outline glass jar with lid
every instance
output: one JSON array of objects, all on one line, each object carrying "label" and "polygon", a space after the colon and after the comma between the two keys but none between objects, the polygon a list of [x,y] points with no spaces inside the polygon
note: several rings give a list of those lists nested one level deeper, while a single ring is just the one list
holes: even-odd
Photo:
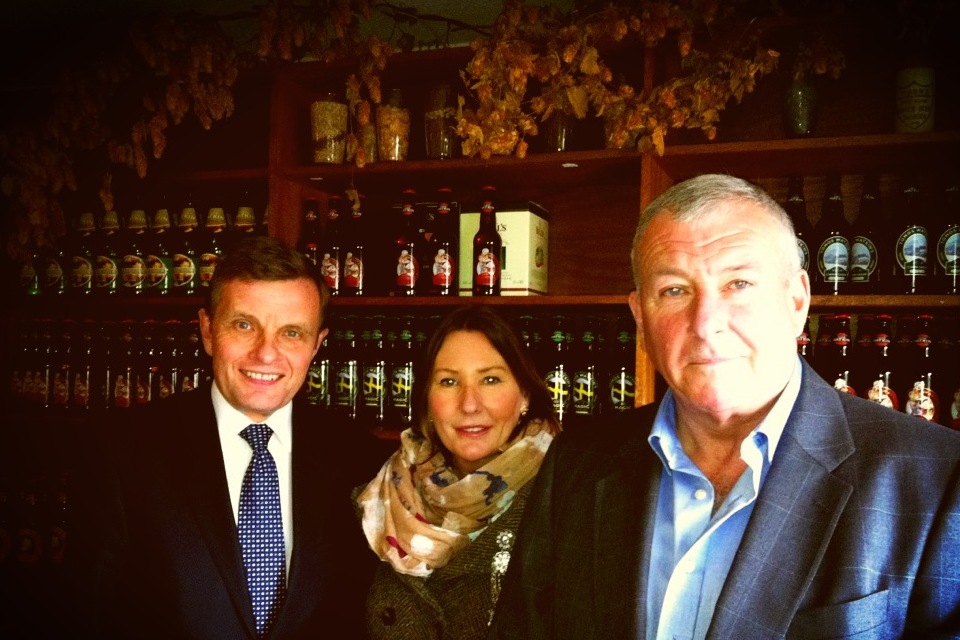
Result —
[{"label": "glass jar with lid", "polygon": [[313,162],[318,163],[342,163],[345,157],[348,109],[346,104],[331,93],[327,93],[311,104],[311,128],[313,148]]}]

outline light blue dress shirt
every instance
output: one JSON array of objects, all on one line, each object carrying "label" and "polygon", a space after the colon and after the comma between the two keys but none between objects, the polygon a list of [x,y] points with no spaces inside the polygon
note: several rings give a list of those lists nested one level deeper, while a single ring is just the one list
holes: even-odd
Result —
[{"label": "light blue dress shirt", "polygon": [[672,392],[667,392],[658,411],[648,442],[664,466],[657,507],[646,602],[638,605],[647,607],[646,639],[651,640],[702,640],[706,636],[717,601],[788,418],[799,392],[802,368],[798,359],[794,372],[771,411],[741,444],[741,457],[748,466],[717,511],[713,513],[714,489],[706,477],[684,452],[676,433],[676,404]]}]

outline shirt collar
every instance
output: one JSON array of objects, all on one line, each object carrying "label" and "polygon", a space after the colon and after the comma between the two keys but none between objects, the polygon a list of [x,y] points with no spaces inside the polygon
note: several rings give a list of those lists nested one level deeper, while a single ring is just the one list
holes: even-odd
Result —
[{"label": "shirt collar", "polygon": [[[212,385],[211,395],[219,432],[221,439],[237,437],[248,426],[253,423],[251,419],[230,404],[222,394],[215,381]],[[292,401],[278,409],[262,423],[269,426],[273,432],[271,442],[287,451],[291,449],[292,433]]]},{"label": "shirt collar", "polygon": [[[660,459],[667,473],[689,464],[689,460],[682,450],[676,431],[676,402],[672,390],[667,390],[656,415],[648,442],[654,452]],[[766,440],[767,465],[771,463],[788,419],[799,394],[802,372],[798,356],[792,373],[786,385],[772,408],[759,424],[748,436],[745,440],[759,441],[758,434],[762,435]]]}]

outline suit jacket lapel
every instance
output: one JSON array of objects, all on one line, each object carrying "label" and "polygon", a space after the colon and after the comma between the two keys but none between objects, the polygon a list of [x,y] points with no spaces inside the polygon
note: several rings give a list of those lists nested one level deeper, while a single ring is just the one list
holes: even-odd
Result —
[{"label": "suit jacket lapel", "polygon": [[645,607],[647,574],[661,473],[661,465],[646,443],[650,424],[635,425],[637,435],[626,444],[612,466],[611,472],[596,483],[595,490],[597,512],[593,518],[594,530],[587,533],[593,536],[594,560],[594,585],[595,617],[591,622],[595,628],[594,638],[642,637],[645,626]]},{"label": "suit jacket lapel", "polygon": [[853,489],[848,483],[833,476],[832,471],[855,450],[837,393],[804,364],[802,387],[794,409],[783,433],[770,470],[719,599],[708,638],[763,637],[783,637],[819,567],[836,525]]},{"label": "suit jacket lapel", "polygon": [[170,477],[182,479],[182,483],[177,489],[181,492],[193,518],[205,541],[209,552],[236,609],[253,635],[255,626],[246,583],[241,552],[223,464],[215,464],[210,461],[223,460],[215,414],[209,399],[208,387],[193,392],[200,399],[185,427],[190,430],[189,438],[197,444],[180,448],[179,453],[186,458],[182,468]]}]

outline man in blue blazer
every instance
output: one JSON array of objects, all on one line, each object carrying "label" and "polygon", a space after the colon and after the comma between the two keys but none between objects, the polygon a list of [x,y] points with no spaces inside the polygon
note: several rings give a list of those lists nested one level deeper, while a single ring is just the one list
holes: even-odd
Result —
[{"label": "man in blue blazer", "polygon": [[[349,490],[375,471],[383,454],[360,437],[361,425],[342,424],[296,397],[326,331],[323,325],[329,296],[304,257],[278,240],[259,238],[242,242],[220,259],[212,281],[208,306],[200,312],[201,333],[206,350],[212,357],[213,383],[124,414],[102,438],[113,454],[113,462],[95,494],[89,481],[80,513],[85,519],[75,527],[81,537],[77,573],[89,587],[83,596],[85,637],[232,640],[321,638],[336,630],[337,637],[363,638],[362,608],[373,565],[349,501]],[[276,471],[284,545],[272,612],[257,619],[238,520],[245,475],[254,453],[241,434],[252,423],[269,426],[267,449]]]},{"label": "man in blue blazer", "polygon": [[801,332],[810,302],[809,276],[800,267],[790,220],[763,190],[731,176],[705,175],[675,185],[644,210],[633,242],[632,259],[636,289],[628,298],[644,346],[669,388],[662,401],[580,431],[566,430],[549,450],[524,514],[489,637],[499,639],[665,639],[768,640],[776,638],[960,638],[960,434],[835,390],[797,357],[795,338]]}]

